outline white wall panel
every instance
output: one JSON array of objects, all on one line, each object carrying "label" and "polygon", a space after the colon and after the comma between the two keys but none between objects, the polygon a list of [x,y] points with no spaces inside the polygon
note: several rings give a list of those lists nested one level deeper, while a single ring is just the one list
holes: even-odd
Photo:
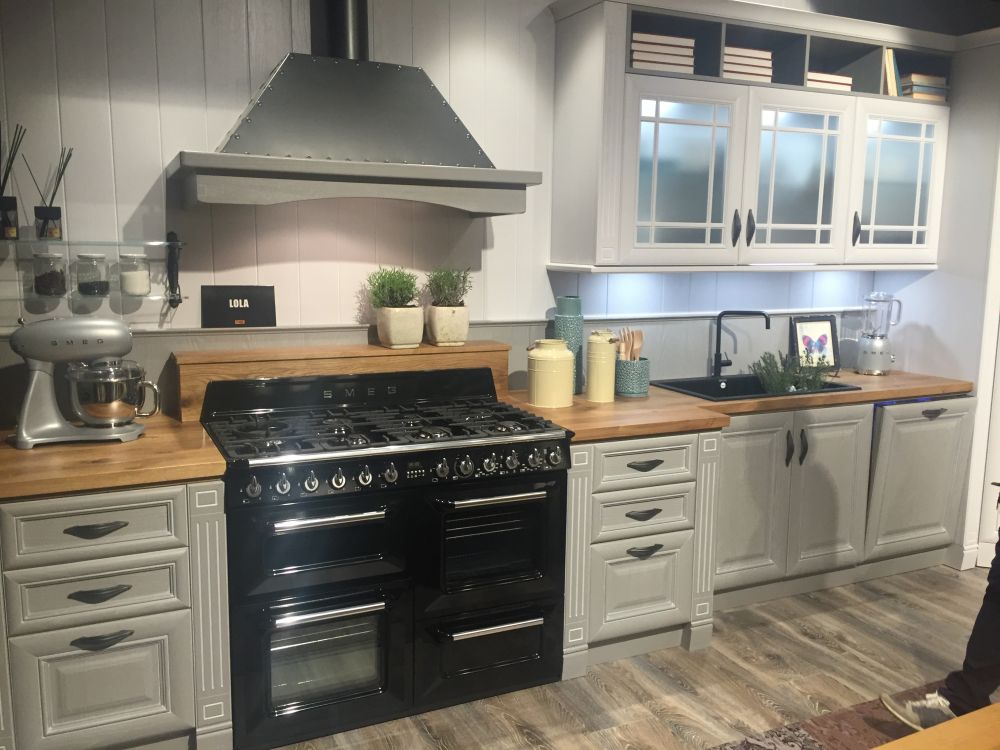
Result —
[{"label": "white wall panel", "polygon": [[340,309],[340,264],[336,262],[340,231],[337,208],[338,200],[313,200],[297,203],[298,217],[299,278],[298,294],[300,309],[300,322],[304,325],[320,325],[332,320],[341,320]]},{"label": "white wall panel", "polygon": [[207,117],[207,147],[212,150],[218,147],[248,103],[251,92],[247,28],[247,9],[246,0],[203,0],[203,28]]},{"label": "white wall panel", "polygon": [[447,98],[450,94],[450,64],[451,50],[449,42],[450,12],[450,0],[412,0],[412,47],[413,65],[422,67],[442,94]]},{"label": "white wall panel", "polygon": [[377,267],[376,246],[376,201],[372,199],[342,199],[332,203],[337,216],[337,247],[333,257],[338,267],[339,295],[339,312],[337,319],[344,322],[374,322],[363,293],[364,286],[369,273]]},{"label": "white wall panel", "polygon": [[292,39],[292,29],[290,0],[247,0],[250,79],[251,90],[256,91],[276,66],[291,49]]},{"label": "white wall panel", "polygon": [[374,39],[374,44],[371,55],[374,60],[405,65],[413,65],[413,8],[410,0],[373,0],[371,4],[374,16],[371,20]]},{"label": "white wall panel", "polygon": [[233,205],[213,205],[211,209],[212,223],[212,248],[214,279],[215,283],[221,285],[254,285],[259,283],[256,227],[254,206]]},{"label": "white wall panel", "polygon": [[292,51],[301,54],[309,54],[311,50],[310,27],[310,15],[309,0],[291,0],[290,8],[291,16]]}]

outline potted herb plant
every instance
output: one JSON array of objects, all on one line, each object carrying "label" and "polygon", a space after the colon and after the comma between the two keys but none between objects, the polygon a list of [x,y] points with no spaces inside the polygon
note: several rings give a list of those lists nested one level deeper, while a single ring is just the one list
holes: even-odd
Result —
[{"label": "potted herb plant", "polygon": [[418,347],[422,339],[423,331],[423,311],[414,304],[418,293],[416,275],[401,268],[379,268],[368,276],[367,283],[368,296],[372,306],[376,311],[377,326],[380,343],[386,347],[396,349]]},{"label": "potted herb plant", "polygon": [[464,299],[471,289],[471,269],[436,268],[427,275],[426,289],[431,299],[431,304],[427,309],[427,322],[428,338],[431,344],[438,346],[463,346],[468,337],[469,323],[468,309],[464,306]]}]

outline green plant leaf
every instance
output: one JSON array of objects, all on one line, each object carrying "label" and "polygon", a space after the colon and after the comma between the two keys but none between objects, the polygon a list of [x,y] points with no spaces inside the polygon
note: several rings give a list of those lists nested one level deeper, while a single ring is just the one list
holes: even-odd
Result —
[{"label": "green plant leaf", "polygon": [[455,307],[463,305],[465,296],[471,291],[471,268],[461,269],[442,267],[434,269],[428,274],[425,287],[431,298],[432,304],[436,306]]},{"label": "green plant leaf", "polygon": [[380,266],[368,276],[366,285],[370,302],[374,308],[391,307],[406,307],[412,305],[417,296],[418,291],[416,275],[401,268],[384,268]]}]

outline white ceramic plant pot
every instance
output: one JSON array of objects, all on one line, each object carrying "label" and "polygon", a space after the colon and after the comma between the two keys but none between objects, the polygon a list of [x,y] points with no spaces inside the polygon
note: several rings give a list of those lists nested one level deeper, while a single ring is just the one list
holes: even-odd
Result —
[{"label": "white ceramic plant pot", "polygon": [[430,343],[437,346],[463,346],[468,337],[469,325],[468,308],[462,306],[456,307],[432,306],[427,307],[427,324],[428,338]]},{"label": "white ceramic plant pot", "polygon": [[420,345],[423,335],[424,320],[422,308],[414,307],[391,308],[387,307],[377,308],[376,313],[377,328],[380,342],[383,346],[394,349],[415,348]]}]

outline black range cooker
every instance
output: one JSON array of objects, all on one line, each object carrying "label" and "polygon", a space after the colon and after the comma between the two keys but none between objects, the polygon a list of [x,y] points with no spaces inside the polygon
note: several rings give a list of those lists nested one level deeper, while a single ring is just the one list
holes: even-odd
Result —
[{"label": "black range cooker", "polygon": [[238,749],[269,748],[451,704],[557,680],[561,677],[566,490],[570,434],[556,425],[497,400],[489,368],[424,372],[211,382],[207,388],[201,422],[227,458],[226,495],[234,737]]}]

